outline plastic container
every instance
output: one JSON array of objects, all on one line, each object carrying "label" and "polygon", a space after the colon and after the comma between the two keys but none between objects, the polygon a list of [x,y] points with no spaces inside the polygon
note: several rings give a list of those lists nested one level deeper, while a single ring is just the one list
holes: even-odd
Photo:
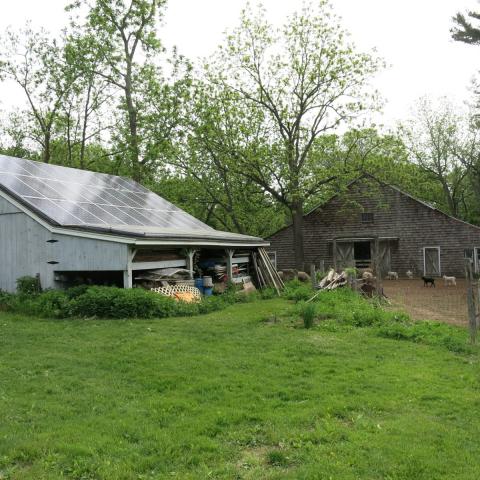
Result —
[{"label": "plastic container", "polygon": [[213,293],[213,287],[205,287],[203,288],[204,292],[203,292],[205,296],[211,296]]},{"label": "plastic container", "polygon": [[203,287],[208,288],[213,287],[213,281],[211,276],[204,276],[203,279]]},{"label": "plastic container", "polygon": [[193,281],[195,282],[194,284],[197,289],[203,294],[204,293],[203,280],[202,278],[197,278]]}]

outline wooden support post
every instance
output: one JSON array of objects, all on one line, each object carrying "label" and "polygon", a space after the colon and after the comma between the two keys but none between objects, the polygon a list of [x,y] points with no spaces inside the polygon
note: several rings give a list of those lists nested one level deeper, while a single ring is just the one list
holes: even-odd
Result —
[{"label": "wooden support post", "polygon": [[465,261],[465,265],[467,288],[467,302],[469,322],[470,336],[471,343],[474,344],[476,343],[477,332],[476,303],[478,303],[478,298],[474,298],[476,297],[474,289],[473,275],[472,260],[467,258]]},{"label": "wooden support post", "polygon": [[316,270],[315,265],[313,262],[310,266],[310,274],[312,286],[313,289],[315,289],[317,284],[316,277]]},{"label": "wooden support post", "polygon": [[127,267],[125,271],[124,269],[123,276],[123,284],[124,288],[132,288],[133,286],[132,262],[135,256],[137,251],[135,249],[131,249],[129,248],[127,255],[128,256],[127,261]]},{"label": "wooden support post", "polygon": [[235,250],[231,249],[225,249],[227,256],[226,258],[227,262],[227,278],[229,282],[233,282],[233,257]]},{"label": "wooden support post", "polygon": [[374,258],[375,268],[376,284],[376,288],[377,294],[380,298],[383,294],[383,290],[382,275],[381,268],[380,247],[379,238],[375,236],[374,243]]},{"label": "wooden support post", "polygon": [[186,251],[187,269],[189,272],[190,279],[194,279],[194,268],[193,259],[196,252],[196,250],[192,249],[187,249]]},{"label": "wooden support post", "polygon": [[333,241],[332,251],[333,255],[333,267],[336,273],[337,269],[337,242],[335,238]]},{"label": "wooden support post", "polygon": [[133,280],[132,271],[130,268],[129,270],[125,270],[123,273],[123,287],[129,289],[133,287]]}]

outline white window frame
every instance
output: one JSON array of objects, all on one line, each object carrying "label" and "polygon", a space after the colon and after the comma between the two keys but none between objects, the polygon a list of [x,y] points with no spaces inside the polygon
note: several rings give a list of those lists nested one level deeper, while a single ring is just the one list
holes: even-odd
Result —
[{"label": "white window frame", "polygon": [[441,263],[441,250],[440,246],[427,246],[423,247],[423,274],[426,275],[426,257],[425,255],[426,249],[435,249],[438,251],[439,269],[439,276],[443,275],[442,274]]},{"label": "white window frame", "polygon": [[[276,271],[277,269],[277,252],[275,251],[267,251],[267,254],[272,262],[272,263],[274,267]],[[272,260],[272,256],[273,254],[273,258]]]}]

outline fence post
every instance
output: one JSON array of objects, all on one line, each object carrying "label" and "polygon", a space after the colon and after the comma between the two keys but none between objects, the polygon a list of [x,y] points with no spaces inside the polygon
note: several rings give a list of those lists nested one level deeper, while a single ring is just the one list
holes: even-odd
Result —
[{"label": "fence post", "polygon": [[477,330],[476,311],[476,303],[478,303],[478,299],[477,299],[474,291],[472,263],[471,259],[466,258],[465,262],[465,266],[467,287],[467,302],[469,322],[470,335],[471,343],[474,344],[476,343]]},{"label": "fence post", "polygon": [[317,284],[316,277],[316,270],[315,265],[313,262],[310,266],[310,274],[312,286],[313,289],[315,289]]}]

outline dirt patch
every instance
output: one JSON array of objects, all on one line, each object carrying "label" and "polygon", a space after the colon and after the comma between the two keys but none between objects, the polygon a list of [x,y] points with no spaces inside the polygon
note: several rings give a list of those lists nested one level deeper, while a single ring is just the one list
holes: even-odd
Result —
[{"label": "dirt patch", "polygon": [[420,320],[435,320],[463,326],[468,326],[466,283],[464,279],[457,279],[457,286],[445,286],[442,278],[436,279],[436,288],[424,287],[423,281],[418,279],[410,280],[384,280],[384,291],[389,300],[392,302],[392,307],[401,309],[407,312],[413,319]]}]

